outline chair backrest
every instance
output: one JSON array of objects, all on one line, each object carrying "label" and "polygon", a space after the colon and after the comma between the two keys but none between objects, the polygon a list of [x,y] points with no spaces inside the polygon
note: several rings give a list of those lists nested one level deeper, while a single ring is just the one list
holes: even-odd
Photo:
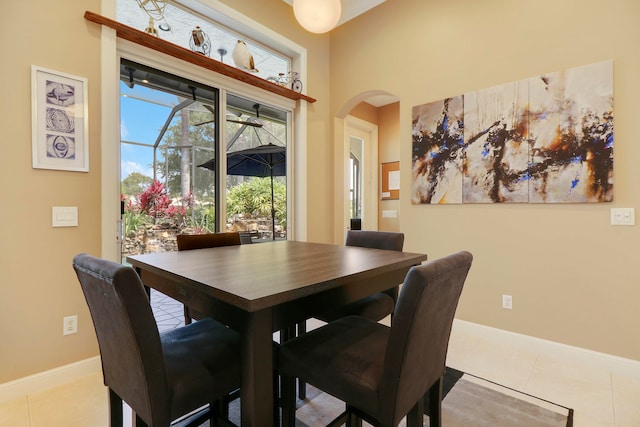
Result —
[{"label": "chair backrest", "polygon": [[379,397],[382,409],[381,422],[396,425],[400,420],[437,380],[444,374],[447,351],[453,321],[458,303],[473,258],[470,252],[463,251],[421,265],[412,267],[405,278],[400,295],[397,302],[385,357],[385,362]]},{"label": "chair backrest", "polygon": [[241,244],[240,232],[225,232],[221,233],[194,234],[192,235],[186,234],[180,234],[176,236],[178,249],[179,251],[186,250],[209,248],[215,247],[239,245]]},{"label": "chair backrest", "polygon": [[404,233],[363,230],[348,230],[347,232],[345,246],[354,246],[388,250],[403,251]]},{"label": "chair backrest", "polygon": [[[404,233],[366,230],[348,230],[347,232],[345,245],[387,250],[403,251]],[[396,301],[398,297],[398,286],[394,286],[386,291],[383,291]]]},{"label": "chair backrest", "polygon": [[252,233],[246,232],[240,232],[240,236],[241,244],[252,244],[253,242]]},{"label": "chair backrest", "polygon": [[104,384],[126,402],[145,420],[166,420],[166,426],[170,421],[170,399],[163,353],[159,334],[147,296],[140,278],[132,268],[86,254],[79,254],[74,257],[73,266],[81,286],[92,317],[101,355]]}]

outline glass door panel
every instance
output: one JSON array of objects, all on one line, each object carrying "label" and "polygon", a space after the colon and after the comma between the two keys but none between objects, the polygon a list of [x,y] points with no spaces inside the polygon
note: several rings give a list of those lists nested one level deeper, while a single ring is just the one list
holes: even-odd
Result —
[{"label": "glass door panel", "polygon": [[226,131],[227,173],[227,227],[229,231],[240,231],[255,242],[261,242],[287,238],[287,115],[285,111],[232,95],[227,95]]},{"label": "glass door panel", "polygon": [[121,197],[123,204],[123,236],[122,255],[170,251],[176,250],[175,235],[181,233],[215,232],[216,187],[215,173],[201,165],[215,156],[217,136],[217,90],[128,61],[123,60],[121,67]]}]

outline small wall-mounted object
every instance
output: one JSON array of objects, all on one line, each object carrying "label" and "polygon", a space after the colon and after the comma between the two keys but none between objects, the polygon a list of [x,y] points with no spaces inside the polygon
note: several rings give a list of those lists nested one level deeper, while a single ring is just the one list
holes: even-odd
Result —
[{"label": "small wall-mounted object", "polygon": [[399,161],[384,163],[381,164],[381,200],[394,200],[399,199],[400,180]]},{"label": "small wall-mounted object", "polygon": [[78,207],[52,207],[52,227],[73,227],[78,226]]},{"label": "small wall-mounted object", "polygon": [[398,216],[398,211],[396,210],[382,210],[382,218],[397,218]]},{"label": "small wall-mounted object", "polygon": [[635,225],[635,215],[634,208],[611,208],[611,225],[619,225],[630,226]]}]

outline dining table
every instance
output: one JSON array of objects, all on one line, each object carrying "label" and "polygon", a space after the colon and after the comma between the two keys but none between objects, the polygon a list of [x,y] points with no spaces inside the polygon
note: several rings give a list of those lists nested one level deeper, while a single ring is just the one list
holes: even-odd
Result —
[{"label": "dining table", "polygon": [[319,243],[286,240],[273,242],[248,244],[196,250],[126,256],[126,261],[134,267],[146,287],[157,290],[237,330],[241,338],[241,402],[240,407],[241,425],[268,427],[274,424],[274,354],[273,333],[288,328],[331,307],[351,302],[402,283],[409,269],[428,259],[426,254],[394,251]]}]

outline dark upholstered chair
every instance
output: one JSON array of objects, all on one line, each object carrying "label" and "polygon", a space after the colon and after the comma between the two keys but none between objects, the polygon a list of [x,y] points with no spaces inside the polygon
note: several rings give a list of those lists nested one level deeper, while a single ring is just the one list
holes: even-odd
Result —
[{"label": "dark upholstered chair", "polygon": [[222,232],[220,233],[192,234],[180,234],[176,236],[178,249],[179,251],[217,247],[239,245],[241,244],[241,237],[239,232]]},{"label": "dark upholstered chair", "polygon": [[441,427],[442,378],[445,372],[445,362],[452,323],[462,289],[472,262],[472,254],[464,251],[411,268],[406,276],[395,310],[391,328],[361,316],[347,316],[280,345],[278,363],[282,384],[283,426],[295,425],[295,376],[346,402],[348,411],[329,425],[339,425],[346,420],[359,425],[363,419],[376,426],[394,427],[407,415],[407,427],[423,426],[423,397],[429,392],[430,427]]},{"label": "dark upholstered chair", "polygon": [[[393,287],[383,292],[379,292],[349,304],[336,307],[329,311],[318,314],[314,317],[326,322],[330,322],[349,315],[358,315],[378,322],[393,313],[398,294],[399,284],[389,284]],[[404,234],[395,232],[348,230],[346,237],[345,245],[378,249],[403,251]],[[301,335],[306,332],[306,322],[297,323],[297,330],[294,335]],[[299,395],[300,399],[306,398],[306,388],[303,381],[299,381]]]},{"label": "dark upholstered chair", "polygon": [[[358,315],[375,321],[379,321],[393,313],[398,294],[398,290],[399,284],[390,284],[390,288],[386,291],[377,293],[352,303],[343,306],[337,307],[328,312],[323,313],[317,316],[321,320],[328,322],[350,315]],[[403,251],[404,233],[375,231],[348,230],[345,245],[388,250]]]},{"label": "dark upholstered chair", "polygon": [[[200,249],[226,246],[241,245],[241,236],[239,232],[225,232],[223,233],[217,233],[195,234],[191,235],[187,234],[180,234],[176,236],[178,251]],[[198,320],[207,316],[185,305],[184,310],[185,324],[190,324],[193,319]]]},{"label": "dark upholstered chair", "polygon": [[237,333],[211,319],[207,319],[160,334],[157,328],[142,281],[131,267],[79,253],[73,260],[73,265],[85,296],[93,320],[101,355],[104,383],[109,389],[111,426],[122,426],[122,399],[136,412],[136,426],[169,426],[172,421],[210,404],[209,418],[211,426],[215,425],[220,413],[222,399],[240,386],[240,361],[239,337]]}]

